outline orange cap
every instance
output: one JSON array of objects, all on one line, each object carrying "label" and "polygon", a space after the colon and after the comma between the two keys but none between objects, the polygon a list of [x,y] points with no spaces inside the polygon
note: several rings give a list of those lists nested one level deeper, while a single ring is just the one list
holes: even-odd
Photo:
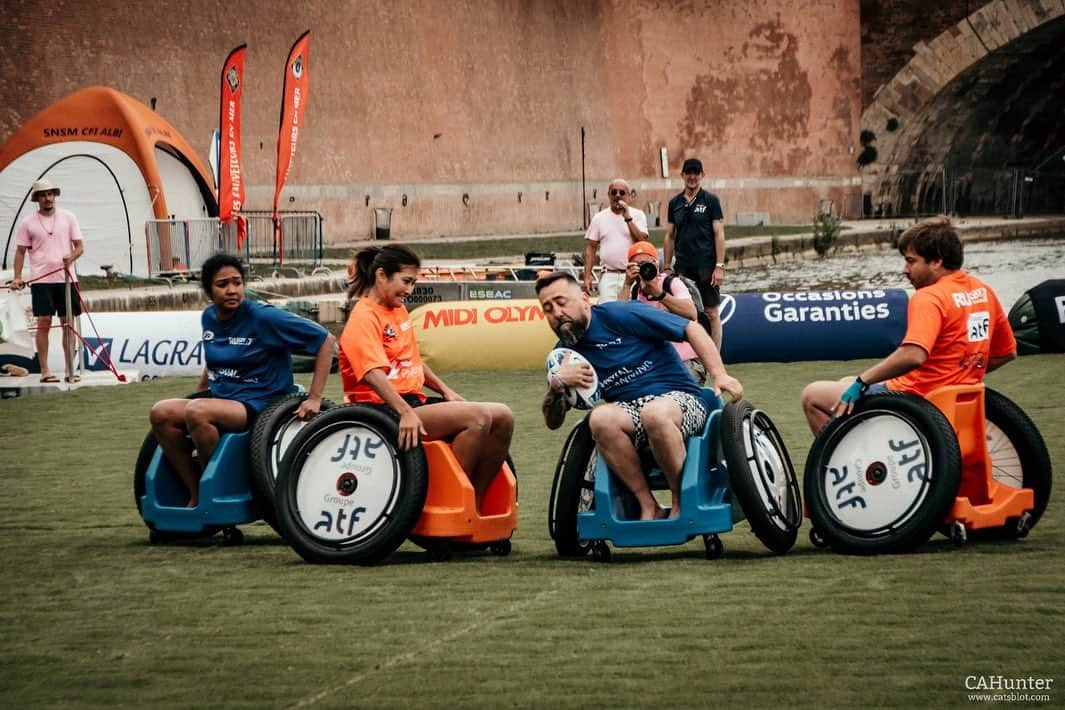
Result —
[{"label": "orange cap", "polygon": [[643,240],[634,243],[628,250],[627,255],[627,260],[632,261],[634,256],[641,253],[653,257],[657,262],[658,254],[656,247],[648,241]]}]

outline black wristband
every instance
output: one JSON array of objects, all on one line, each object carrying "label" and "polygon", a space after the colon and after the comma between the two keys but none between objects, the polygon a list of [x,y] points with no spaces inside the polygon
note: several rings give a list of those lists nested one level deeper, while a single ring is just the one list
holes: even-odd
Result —
[{"label": "black wristband", "polygon": [[633,220],[633,218],[629,217],[624,218],[625,223],[626,222],[632,222]]}]

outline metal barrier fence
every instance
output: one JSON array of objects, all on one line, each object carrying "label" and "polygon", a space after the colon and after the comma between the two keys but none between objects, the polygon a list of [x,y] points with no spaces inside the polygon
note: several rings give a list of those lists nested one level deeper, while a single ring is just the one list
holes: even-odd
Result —
[{"label": "metal barrier fence", "polygon": [[147,220],[145,226],[147,245],[149,277],[181,277],[198,272],[204,261],[214,253],[224,252],[240,256],[248,264],[247,244],[238,254],[235,224],[221,225],[216,217],[180,220]]},{"label": "metal barrier fence", "polygon": [[309,263],[313,267],[321,265],[323,244],[322,217],[318,212],[307,212],[297,211],[280,213],[281,225],[281,243],[280,248],[275,242],[274,228],[271,211],[247,211],[240,213],[246,218],[248,230],[247,237],[251,259],[257,261],[268,261],[274,265],[291,262]]},{"label": "metal barrier fence", "polygon": [[267,211],[241,212],[246,221],[247,233],[244,242],[238,250],[236,221],[221,224],[217,218],[202,218],[182,220],[147,220],[145,226],[147,245],[149,276],[166,278],[183,276],[197,272],[208,257],[217,252],[223,252],[239,256],[247,265],[256,262],[276,265],[293,262],[308,264],[313,268],[321,265],[323,246],[322,223],[321,215],[316,212],[281,212],[281,245],[276,244],[272,213]]},{"label": "metal barrier fence", "polygon": [[948,165],[932,165],[924,170],[900,170],[888,178],[894,185],[880,197],[874,196],[865,207],[868,216],[881,217],[904,216],[921,216],[944,213],[948,214],[1020,217],[1026,214],[1059,214],[1065,211],[1065,174],[1018,167],[997,169],[985,168],[954,168]]}]

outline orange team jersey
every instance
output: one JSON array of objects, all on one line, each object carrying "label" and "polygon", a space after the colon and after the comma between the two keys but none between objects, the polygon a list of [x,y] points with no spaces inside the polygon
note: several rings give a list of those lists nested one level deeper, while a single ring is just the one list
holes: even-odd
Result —
[{"label": "orange team jersey", "polygon": [[385,369],[389,381],[399,394],[415,394],[424,402],[426,397],[420,392],[425,379],[422,362],[409,315],[405,307],[387,308],[376,303],[366,296],[358,300],[349,317],[339,341],[339,365],[346,401],[383,403],[382,399],[363,379],[367,373],[375,369]]},{"label": "orange team jersey", "polygon": [[1007,356],[1017,348],[1011,327],[995,294],[985,283],[959,269],[942,277],[934,284],[917,290],[909,302],[907,331],[901,343],[919,346],[929,354],[922,366],[885,383],[889,390],[909,392],[923,396],[942,386],[980,383],[986,376],[988,359]]}]

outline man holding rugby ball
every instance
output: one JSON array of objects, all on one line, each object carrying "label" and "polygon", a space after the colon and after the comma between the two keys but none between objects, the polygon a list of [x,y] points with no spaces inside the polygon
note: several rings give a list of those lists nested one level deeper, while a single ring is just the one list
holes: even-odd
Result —
[{"label": "man holding rugby ball", "polygon": [[600,455],[638,500],[643,521],[667,516],[652,496],[643,473],[638,452],[639,447],[648,444],[670,488],[673,500],[668,515],[672,519],[680,514],[679,480],[686,453],[685,440],[703,429],[708,412],[699,387],[691,377],[671,343],[686,340],[706,366],[716,394],[724,390],[736,401],[744,395],[741,383],[727,373],[716,347],[704,328],[695,321],[636,302],[622,301],[592,306],[577,280],[567,273],[556,272],[538,279],[535,287],[547,322],[559,338],[559,346],[575,350],[592,364],[565,361],[552,378],[541,406],[546,425],[555,430],[564,422],[566,409],[565,392],[567,387],[587,388],[598,378],[602,397],[606,403],[592,410],[588,423]]}]

